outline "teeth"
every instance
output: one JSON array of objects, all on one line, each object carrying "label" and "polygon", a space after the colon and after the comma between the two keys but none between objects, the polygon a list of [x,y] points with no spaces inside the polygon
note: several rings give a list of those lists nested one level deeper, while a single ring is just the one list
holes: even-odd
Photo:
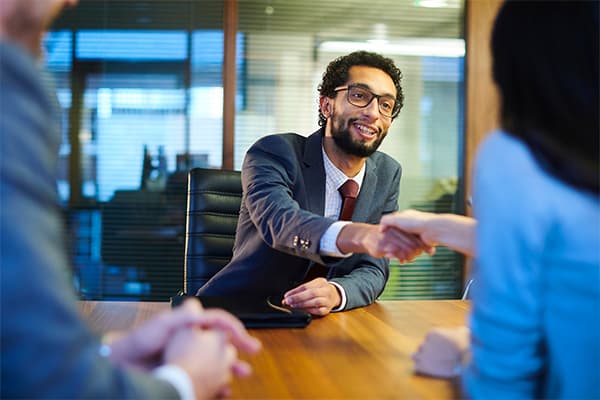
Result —
[{"label": "teeth", "polygon": [[367,134],[371,135],[375,134],[375,131],[366,127],[365,126],[356,124],[355,126],[362,132]]}]

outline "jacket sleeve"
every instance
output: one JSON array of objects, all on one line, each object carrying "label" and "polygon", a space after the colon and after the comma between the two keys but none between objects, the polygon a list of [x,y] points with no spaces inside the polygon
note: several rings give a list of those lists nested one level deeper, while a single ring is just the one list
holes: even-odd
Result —
[{"label": "jacket sleeve", "polygon": [[311,188],[305,188],[298,160],[293,145],[277,134],[263,138],[253,145],[246,154],[242,170],[242,182],[244,193],[243,204],[264,242],[276,250],[324,264],[319,252],[319,241],[324,232],[334,221],[301,208],[296,197],[303,196],[304,191]]},{"label": "jacket sleeve", "polygon": [[78,313],[72,287],[68,282],[67,259],[61,219],[55,188],[56,154],[51,154],[59,134],[52,129],[52,104],[38,79],[38,71],[19,49],[8,50],[0,42],[0,86],[2,90],[0,97],[0,214],[0,273],[0,325],[1,355],[0,398],[173,398],[178,396],[171,385],[142,373],[116,368],[98,353],[99,341],[89,330]]}]

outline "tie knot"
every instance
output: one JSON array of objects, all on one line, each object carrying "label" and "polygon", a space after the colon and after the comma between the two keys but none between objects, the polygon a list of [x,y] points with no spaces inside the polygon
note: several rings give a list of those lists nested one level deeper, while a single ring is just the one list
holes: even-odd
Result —
[{"label": "tie knot", "polygon": [[358,192],[359,187],[357,183],[353,180],[352,179],[348,179],[338,190],[340,194],[341,194],[343,198],[351,198],[356,199]]}]

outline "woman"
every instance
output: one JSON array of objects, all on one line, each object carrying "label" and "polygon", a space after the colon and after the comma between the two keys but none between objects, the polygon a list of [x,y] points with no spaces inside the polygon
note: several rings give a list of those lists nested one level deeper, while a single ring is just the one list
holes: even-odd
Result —
[{"label": "woman", "polygon": [[[475,232],[475,239],[465,239],[476,256],[473,273],[471,329],[471,359],[463,373],[463,389],[468,396],[478,398],[600,398],[600,273],[599,78],[599,2],[537,2],[509,1],[503,5],[496,20],[492,36],[493,74],[501,95],[501,130],[493,133],[486,139],[479,150],[475,168],[474,191],[474,210],[477,222],[462,219],[454,222],[463,232]],[[401,214],[383,219],[383,225],[404,228],[421,235],[426,242],[444,244],[453,237],[448,232],[435,238],[427,232],[438,231],[440,224],[452,224],[447,215]]]}]

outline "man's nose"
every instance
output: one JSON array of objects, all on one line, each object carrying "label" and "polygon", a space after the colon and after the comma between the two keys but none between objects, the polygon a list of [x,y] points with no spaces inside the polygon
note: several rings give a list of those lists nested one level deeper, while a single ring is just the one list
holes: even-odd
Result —
[{"label": "man's nose", "polygon": [[368,105],[363,108],[363,114],[375,119],[375,118],[379,118],[379,108],[378,99],[374,97]]}]

